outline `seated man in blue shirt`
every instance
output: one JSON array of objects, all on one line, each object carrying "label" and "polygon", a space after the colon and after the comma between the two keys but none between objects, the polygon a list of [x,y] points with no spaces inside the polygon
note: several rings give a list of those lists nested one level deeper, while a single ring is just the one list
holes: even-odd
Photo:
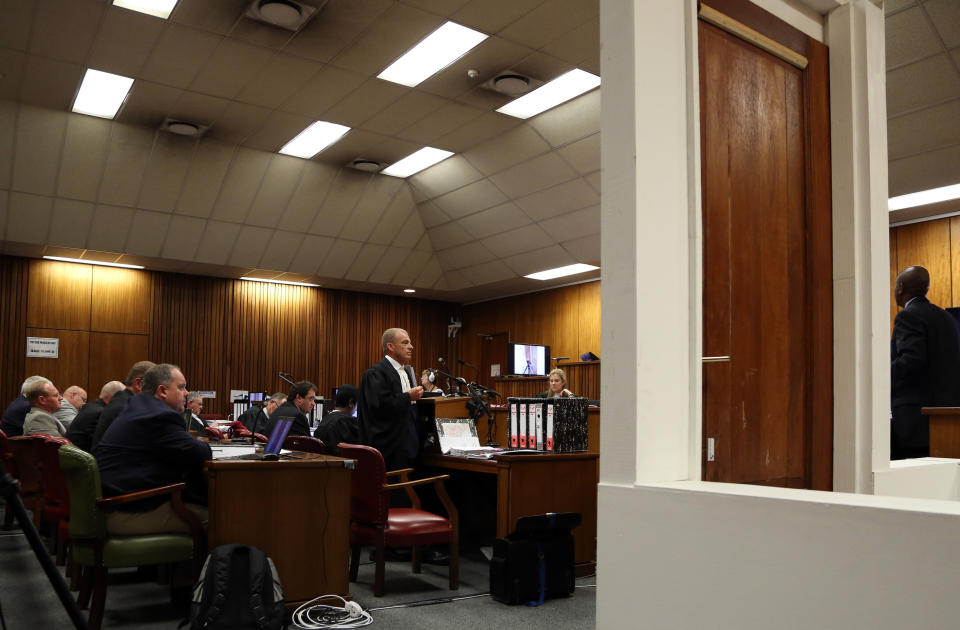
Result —
[{"label": "seated man in blue shirt", "polygon": [[[187,485],[182,494],[185,503],[204,523],[207,519],[206,498],[206,485],[202,472],[205,461],[213,458],[209,445],[193,438],[185,431],[182,413],[188,393],[184,376],[178,367],[168,364],[158,364],[143,375],[142,392],[131,397],[121,413],[109,427],[93,451],[99,467],[104,497],[114,496],[186,481]],[[166,532],[189,532],[188,526],[174,513],[167,497],[153,497],[119,506],[106,517],[108,532],[116,534],[142,534]]]}]

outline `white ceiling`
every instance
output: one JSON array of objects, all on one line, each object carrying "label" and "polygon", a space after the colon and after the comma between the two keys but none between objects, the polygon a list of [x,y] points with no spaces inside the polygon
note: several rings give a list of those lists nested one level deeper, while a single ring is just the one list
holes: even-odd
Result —
[{"label": "white ceiling", "polygon": [[[600,263],[600,89],[525,122],[493,111],[510,99],[478,86],[506,68],[546,81],[576,66],[599,75],[598,0],[333,0],[297,35],[241,17],[250,0],[181,0],[168,21],[109,6],[105,0],[0,0],[0,233],[4,252],[31,256],[48,253],[140,261],[155,269],[234,276],[246,274],[316,281],[325,286],[393,293],[412,285],[422,297],[466,301],[543,288],[569,279],[545,283],[521,278],[523,274],[573,262]],[[896,194],[959,181],[960,148],[960,4],[959,0],[887,1],[891,192]],[[459,61],[413,89],[375,79],[375,74],[448,18],[491,35]],[[85,66],[136,78],[129,98],[114,122],[67,113]],[[362,173],[342,166],[357,156],[390,163],[425,145],[456,151],[456,156],[406,180]],[[317,118],[354,127],[346,137],[310,161],[278,155],[277,149]],[[203,140],[175,137],[157,129],[167,116],[211,126]]]}]

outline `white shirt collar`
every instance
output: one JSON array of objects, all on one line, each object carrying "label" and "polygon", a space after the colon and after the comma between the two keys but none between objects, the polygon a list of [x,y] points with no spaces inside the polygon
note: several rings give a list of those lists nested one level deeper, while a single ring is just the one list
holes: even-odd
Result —
[{"label": "white shirt collar", "polygon": [[403,367],[399,362],[389,355],[385,355],[385,357],[395,369],[399,371],[403,369]]},{"label": "white shirt collar", "polygon": [[916,300],[922,296],[916,296],[908,300],[904,305],[904,309],[908,307],[910,303],[911,303]]}]

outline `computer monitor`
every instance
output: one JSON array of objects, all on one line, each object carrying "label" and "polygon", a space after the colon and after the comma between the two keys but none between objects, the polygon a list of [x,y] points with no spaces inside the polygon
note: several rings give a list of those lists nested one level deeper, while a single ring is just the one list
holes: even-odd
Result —
[{"label": "computer monitor", "polygon": [[512,375],[537,376],[546,376],[550,369],[550,345],[516,343],[508,343],[508,373]]},{"label": "computer monitor", "polygon": [[295,418],[286,416],[278,418],[270,437],[264,449],[265,453],[279,454],[283,444],[291,428],[293,422]]},{"label": "computer monitor", "polygon": [[249,403],[256,403],[263,402],[264,398],[264,394],[261,392],[251,392],[249,395]]}]

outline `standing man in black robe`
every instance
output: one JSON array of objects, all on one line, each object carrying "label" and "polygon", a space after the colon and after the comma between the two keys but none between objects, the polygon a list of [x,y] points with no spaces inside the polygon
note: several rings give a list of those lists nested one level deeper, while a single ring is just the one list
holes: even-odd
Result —
[{"label": "standing man in black robe", "polygon": [[897,304],[904,308],[896,315],[891,343],[891,459],[902,459],[929,456],[929,418],[920,412],[923,406],[960,406],[960,340],[956,320],[947,312],[928,301],[925,297],[929,287],[929,273],[924,267],[912,266],[903,270],[897,277],[894,292]]}]

